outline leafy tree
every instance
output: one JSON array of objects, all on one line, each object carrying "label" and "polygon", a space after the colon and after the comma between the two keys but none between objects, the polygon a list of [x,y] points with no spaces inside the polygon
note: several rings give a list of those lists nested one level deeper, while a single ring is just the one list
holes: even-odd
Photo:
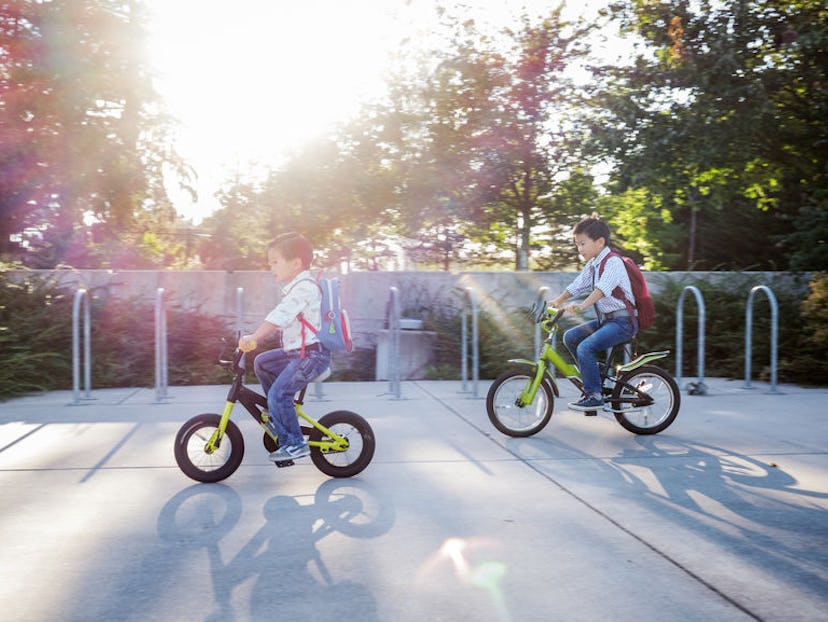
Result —
[{"label": "leafy tree", "polygon": [[135,0],[67,0],[60,2],[38,2],[32,0],[0,4],[0,248],[0,255],[17,256],[36,267],[47,267],[62,263],[96,267],[119,263],[114,254],[129,246],[141,257],[146,231],[161,223],[172,223],[175,214],[163,188],[162,167],[171,164],[186,178],[187,172],[178,158],[167,148],[169,123],[158,103],[140,44],[144,41],[145,5]]},{"label": "leafy tree", "polygon": [[[421,111],[416,123],[404,136],[414,136],[417,150],[411,159],[418,164],[409,195],[420,207],[408,210],[418,224],[430,224],[431,233],[447,238],[449,233],[513,254],[517,269],[529,269],[530,250],[542,240],[548,242],[562,220],[570,221],[574,210],[582,207],[553,200],[557,192],[566,194],[565,183],[580,154],[573,139],[573,120],[567,116],[576,101],[574,88],[564,71],[586,52],[582,41],[589,28],[565,23],[559,6],[537,24],[524,15],[519,30],[505,30],[495,38],[478,33],[472,21],[449,20],[452,31],[449,45],[439,54],[437,68],[426,76],[425,87],[419,90]],[[534,238],[545,227],[548,237]],[[465,221],[463,227],[450,227],[459,220]],[[409,94],[405,101],[419,101]]]},{"label": "leafy tree", "polygon": [[[665,234],[656,251],[663,258],[683,257],[666,265],[703,268],[758,266],[785,267],[792,244],[813,232],[813,209],[821,203],[826,183],[826,105],[828,101],[825,46],[828,39],[828,15],[821,0],[738,0],[730,3],[681,1],[617,2],[613,10],[627,32],[635,34],[645,44],[630,67],[602,68],[598,73],[603,88],[594,102],[599,110],[594,130],[602,152],[614,160],[613,192],[620,194],[639,189],[658,199],[671,216],[659,229]],[[818,268],[820,254],[808,251],[809,260],[793,262],[800,267]],[[824,245],[825,233],[816,235],[816,245]],[[735,241],[734,231],[751,231]]]},{"label": "leafy tree", "polygon": [[[586,53],[585,36],[591,27],[566,24],[558,7],[540,22],[524,17],[518,29],[486,35],[475,22],[443,14],[445,39],[439,49],[401,51],[400,71],[389,80],[387,97],[366,106],[359,118],[296,153],[271,174],[261,190],[250,189],[244,200],[257,209],[256,228],[271,235],[287,230],[302,230],[311,238],[325,263],[344,261],[369,269],[376,268],[378,259],[396,255],[400,246],[418,263],[444,269],[461,262],[474,265],[501,264],[511,256],[519,269],[569,264],[574,258],[568,235],[575,215],[593,211],[596,193],[580,153],[580,130],[574,115],[576,90],[565,71]],[[216,216],[212,239],[204,248],[230,244],[243,217]],[[529,260],[531,251],[536,251],[534,265]],[[242,236],[237,247],[248,247]]]}]

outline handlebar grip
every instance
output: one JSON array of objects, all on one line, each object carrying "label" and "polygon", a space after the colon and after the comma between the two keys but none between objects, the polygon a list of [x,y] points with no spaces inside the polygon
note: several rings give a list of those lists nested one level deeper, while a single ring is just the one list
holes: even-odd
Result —
[{"label": "handlebar grip", "polygon": [[238,346],[241,351],[246,353],[255,350],[257,346],[256,341],[251,339],[247,340],[240,339],[238,345]]}]

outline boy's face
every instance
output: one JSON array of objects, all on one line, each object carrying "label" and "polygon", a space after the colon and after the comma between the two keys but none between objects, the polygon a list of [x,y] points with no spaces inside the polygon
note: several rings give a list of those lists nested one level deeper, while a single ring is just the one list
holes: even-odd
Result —
[{"label": "boy's face", "polygon": [[303,270],[301,258],[287,259],[274,249],[270,249],[267,254],[270,270],[278,283],[286,283],[294,279]]},{"label": "boy's face", "polygon": [[605,247],[605,238],[602,237],[595,240],[584,234],[576,234],[574,237],[576,247],[580,255],[587,261],[597,256]]}]

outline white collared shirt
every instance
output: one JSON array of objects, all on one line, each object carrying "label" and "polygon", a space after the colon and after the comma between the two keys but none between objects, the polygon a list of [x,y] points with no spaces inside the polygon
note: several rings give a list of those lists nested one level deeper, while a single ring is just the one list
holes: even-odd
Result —
[{"label": "white collared shirt", "polygon": [[616,287],[620,286],[625,295],[634,307],[635,302],[627,271],[621,258],[617,256],[610,257],[605,264],[603,271],[599,279],[597,272],[603,259],[612,252],[609,247],[605,247],[599,255],[588,261],[582,271],[566,289],[574,297],[586,296],[596,288],[600,289],[605,295],[596,303],[596,308],[603,314],[626,309],[625,301],[615,298],[612,294]]},{"label": "white collared shirt", "polygon": [[[288,283],[281,288],[282,298],[275,308],[266,316],[266,321],[279,327],[282,332],[282,347],[286,350],[294,350],[302,347],[302,323],[298,320],[299,313],[318,330],[321,325],[321,290],[310,271],[304,270]],[[305,328],[305,346],[318,342],[316,335],[311,331]]]}]

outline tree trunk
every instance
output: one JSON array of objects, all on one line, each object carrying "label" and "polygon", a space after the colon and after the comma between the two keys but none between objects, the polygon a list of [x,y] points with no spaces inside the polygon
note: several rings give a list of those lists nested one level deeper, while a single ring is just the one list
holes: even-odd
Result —
[{"label": "tree trunk", "polygon": [[528,210],[524,210],[518,225],[519,231],[519,241],[517,251],[517,257],[516,268],[519,272],[528,270],[529,263],[530,243],[530,238],[531,220],[528,214]]},{"label": "tree trunk", "polygon": [[691,192],[690,199],[690,219],[688,245],[687,262],[687,269],[691,271],[694,269],[695,259],[695,253],[697,230],[697,226],[698,212],[696,208],[696,203],[694,193]]}]

